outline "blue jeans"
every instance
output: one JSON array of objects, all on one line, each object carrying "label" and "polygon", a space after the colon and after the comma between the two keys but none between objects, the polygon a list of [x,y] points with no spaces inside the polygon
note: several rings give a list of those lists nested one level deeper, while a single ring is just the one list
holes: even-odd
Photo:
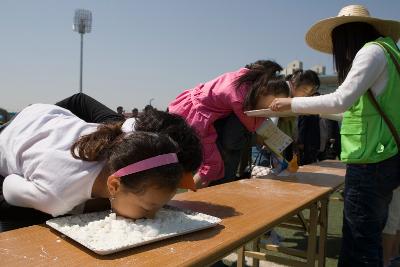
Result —
[{"label": "blue jeans", "polygon": [[271,165],[271,153],[266,150],[262,149],[262,146],[257,144],[258,145],[253,146],[252,149],[252,161],[255,165],[262,166],[270,167]]},{"label": "blue jeans", "polygon": [[344,267],[369,266],[383,266],[382,251],[382,231],[386,223],[388,212],[388,206],[392,197],[392,192],[400,183],[400,157],[398,153],[397,155],[381,162],[372,164],[348,164],[347,167],[345,180],[344,203],[342,238],[342,243],[338,266]]}]

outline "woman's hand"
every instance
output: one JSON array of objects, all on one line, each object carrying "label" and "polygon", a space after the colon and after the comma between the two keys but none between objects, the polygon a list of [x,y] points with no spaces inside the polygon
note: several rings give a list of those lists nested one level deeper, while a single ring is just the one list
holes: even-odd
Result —
[{"label": "woman's hand", "polygon": [[273,100],[269,107],[272,111],[290,111],[291,109],[292,98],[277,98]]}]

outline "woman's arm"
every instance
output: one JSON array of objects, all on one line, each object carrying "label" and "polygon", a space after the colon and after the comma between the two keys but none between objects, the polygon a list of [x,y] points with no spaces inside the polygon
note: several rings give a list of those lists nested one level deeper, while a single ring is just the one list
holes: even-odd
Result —
[{"label": "woman's arm", "polygon": [[52,215],[52,216],[56,216],[64,214],[63,210],[65,209],[61,201],[58,201],[56,197],[51,195],[45,190],[41,188],[32,181],[29,181],[22,177],[16,174],[11,174],[6,177],[3,184],[3,195],[5,200],[10,204],[16,206],[22,207],[33,208]]},{"label": "woman's arm", "polygon": [[292,100],[284,99],[275,99],[271,105],[271,109],[278,111],[282,111],[291,109],[293,112],[300,113],[316,114],[323,113],[325,114],[340,113],[344,112],[350,108],[352,104],[372,86],[385,69],[387,64],[384,52],[380,46],[376,45],[368,45],[370,46],[363,47],[357,54],[353,62],[353,64],[345,80],[334,93],[312,97],[303,97],[293,98]]}]

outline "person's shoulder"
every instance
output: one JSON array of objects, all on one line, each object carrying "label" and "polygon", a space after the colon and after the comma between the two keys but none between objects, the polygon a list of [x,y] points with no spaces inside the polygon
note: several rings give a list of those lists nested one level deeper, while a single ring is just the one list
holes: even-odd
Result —
[{"label": "person's shoulder", "polygon": [[356,55],[353,61],[353,66],[363,66],[369,69],[373,70],[384,68],[385,65],[386,67],[387,62],[386,58],[385,53],[382,47],[375,43],[368,43],[368,44],[361,48]]},{"label": "person's shoulder", "polygon": [[248,68],[239,68],[238,70],[231,72],[233,76],[241,76],[245,74],[250,71]]},{"label": "person's shoulder", "polygon": [[369,43],[360,49],[356,56],[357,57],[364,56],[362,57],[376,58],[383,58],[384,60],[385,56],[384,50],[379,44],[375,43]]},{"label": "person's shoulder", "polygon": [[226,72],[219,76],[219,77],[224,78],[232,79],[233,80],[243,75],[249,71],[249,69],[245,68],[240,68],[240,69],[233,71]]}]

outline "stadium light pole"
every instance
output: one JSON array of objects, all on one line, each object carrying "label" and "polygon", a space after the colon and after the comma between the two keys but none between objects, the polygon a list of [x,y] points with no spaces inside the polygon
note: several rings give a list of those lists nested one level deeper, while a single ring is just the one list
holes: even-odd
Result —
[{"label": "stadium light pole", "polygon": [[91,11],[83,9],[76,9],[75,11],[73,27],[73,31],[74,31],[78,32],[81,36],[80,51],[80,93],[82,93],[82,84],[83,64],[83,36],[85,33],[89,33],[91,32],[92,24],[92,15]]}]

